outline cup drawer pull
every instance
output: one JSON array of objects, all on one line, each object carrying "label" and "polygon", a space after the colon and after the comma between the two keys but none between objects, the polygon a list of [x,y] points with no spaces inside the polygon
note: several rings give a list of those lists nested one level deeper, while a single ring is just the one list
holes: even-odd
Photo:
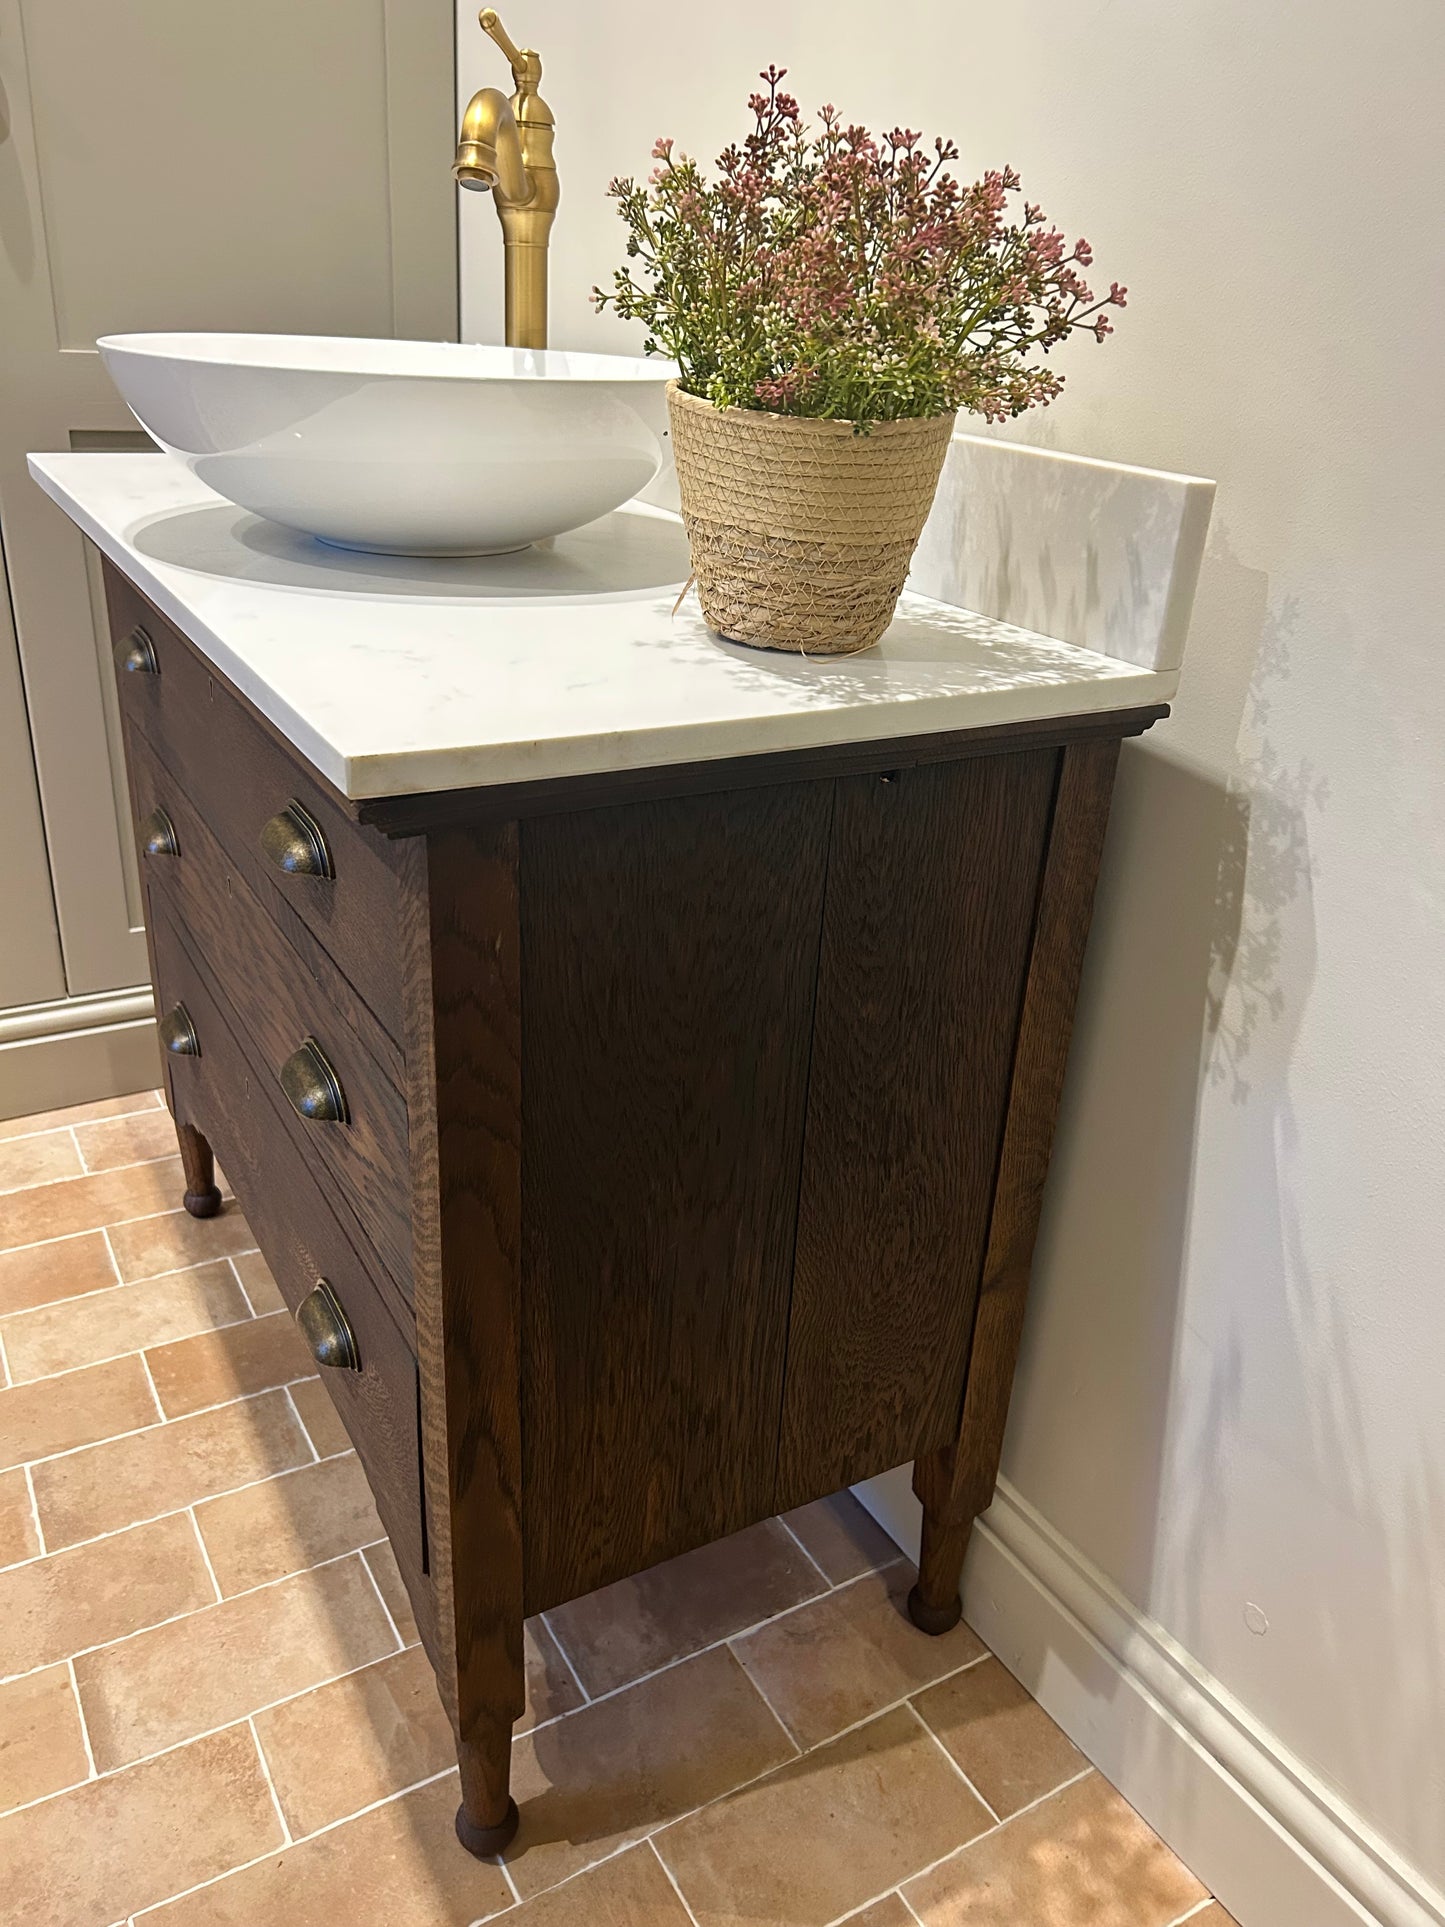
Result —
[{"label": "cup drawer pull", "polygon": [[329,1282],[323,1278],[300,1304],[295,1315],[297,1324],[317,1365],[321,1367],[357,1371],[361,1370],[359,1354],[354,1334],[341,1304]]},{"label": "cup drawer pull", "polygon": [[177,1004],[158,1020],[158,1034],[163,1047],[171,1054],[197,1057],[201,1055],[199,1039],[193,1022],[183,1004]]},{"label": "cup drawer pull", "polygon": [[120,670],[127,673],[159,676],[160,670],[153,642],[144,627],[137,625],[116,647],[116,658]]},{"label": "cup drawer pull", "polygon": [[157,807],[145,818],[140,827],[140,843],[143,856],[147,858],[179,855],[179,843],[172,820],[163,808]]},{"label": "cup drawer pull", "polygon": [[260,833],[261,850],[275,866],[287,875],[327,879],[333,879],[336,871],[322,828],[302,805],[294,801],[266,822]]},{"label": "cup drawer pull", "polygon": [[280,1066],[279,1079],[283,1092],[295,1111],[306,1121],[318,1123],[345,1123],[349,1121],[349,1109],[339,1078],[317,1042],[309,1038]]}]

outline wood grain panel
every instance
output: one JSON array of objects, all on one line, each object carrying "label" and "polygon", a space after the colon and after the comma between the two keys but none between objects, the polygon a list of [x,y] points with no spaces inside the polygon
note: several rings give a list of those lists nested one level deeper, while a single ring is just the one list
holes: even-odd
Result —
[{"label": "wood grain panel", "polygon": [[184,1002],[200,1038],[201,1056],[170,1059],[172,1104],[177,1123],[201,1130],[220,1160],[292,1312],[322,1277],[330,1281],[355,1331],[362,1363],[359,1373],[327,1370],[320,1375],[360,1456],[426,1638],[434,1642],[431,1588],[426,1578],[419,1441],[417,1368],[406,1330],[397,1324],[395,1304],[335,1215],[291,1143],[272,1079],[258,1075],[239,1039],[237,1022],[207,964],[195,954],[158,893],[149,893],[150,924],[161,1004]]},{"label": "wood grain panel", "polygon": [[955,1434],[1058,755],[1040,750],[839,782],[828,872],[776,1503],[781,1510],[894,1466]]},{"label": "wood grain panel", "polygon": [[545,819],[523,825],[524,1182],[523,1419],[528,1612],[536,1611],[747,1524],[770,1511],[810,1027],[832,785],[806,784]]},{"label": "wood grain panel", "polygon": [[511,1723],[523,1710],[521,1467],[518,1342],[521,1233],[521,975],[515,826],[488,834],[453,832],[402,847],[406,869],[401,936],[408,1017],[415,1283],[422,1390],[422,1441],[438,1609],[438,1678],[460,1744],[467,1807],[479,1824],[498,1824],[505,1809]]},{"label": "wood grain panel", "polygon": [[[233,863],[283,931],[295,919],[305,925],[363,997],[394,1041],[402,1040],[401,968],[396,935],[400,907],[395,848],[383,836],[356,825],[302,758],[281,740],[180,634],[107,561],[104,572],[113,637],[123,638],[136,623],[146,627],[161,667],[158,677],[123,673],[119,678],[123,713],[153,744]],[[323,828],[337,872],[331,880],[286,876],[260,851],[259,834],[266,821],[292,801],[300,801]]]},{"label": "wood grain panel", "polygon": [[323,952],[306,965],[226,854],[145,737],[132,729],[129,753],[137,811],[143,816],[158,805],[171,817],[180,847],[175,855],[148,858],[143,865],[148,889],[164,898],[225,987],[227,999],[254,1043],[258,1060],[275,1079],[283,1062],[309,1037],[316,1039],[337,1073],[351,1113],[344,1123],[295,1122],[299,1148],[375,1246],[405,1298],[410,1298],[411,1236],[406,1104],[395,1077],[401,1056],[372,1012]]},{"label": "wood grain panel", "polygon": [[1064,752],[1012,1076],[1007,1116],[970,1356],[967,1389],[956,1439],[918,1461],[914,1489],[942,1526],[957,1520],[963,1531],[992,1502],[1021,1337],[1030,1271],[1062,1091],[1119,751],[1118,741],[1074,746]]}]

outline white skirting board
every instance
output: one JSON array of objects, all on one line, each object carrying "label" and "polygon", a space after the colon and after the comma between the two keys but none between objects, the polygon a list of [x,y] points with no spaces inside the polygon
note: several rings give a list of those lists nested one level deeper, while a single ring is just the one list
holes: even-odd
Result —
[{"label": "white skirting board", "polygon": [[150,986],[137,988],[0,1011],[0,1120],[21,1117],[88,1101],[152,1089],[162,1081]]},{"label": "white skirting board", "polygon": [[[1421,1878],[1162,1629],[1136,1609],[1003,1479],[992,1507],[975,1529],[962,1587],[967,1618],[981,1637],[1083,1751],[1245,1927],[1445,1927],[1445,1897]],[[905,1467],[855,1488],[857,1496],[904,1550],[916,1559],[920,1516]]]}]

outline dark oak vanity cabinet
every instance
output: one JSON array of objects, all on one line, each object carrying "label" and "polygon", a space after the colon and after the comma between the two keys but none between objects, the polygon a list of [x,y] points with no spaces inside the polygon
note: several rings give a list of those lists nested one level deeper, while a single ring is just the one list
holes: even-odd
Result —
[{"label": "dark oak vanity cabinet", "polygon": [[352,803],[339,796],[109,564],[106,570],[167,1075],[193,1212],[217,1209],[210,1152],[219,1155],[369,1474],[459,1741],[465,1844],[495,1852],[517,1822],[507,1789],[510,1725],[523,1709],[523,1617],[909,1459],[926,1518],[922,1571],[909,1608],[924,1633],[953,1625],[968,1529],[992,1493],[1119,740],[1164,714],[1160,707],[735,760]]}]

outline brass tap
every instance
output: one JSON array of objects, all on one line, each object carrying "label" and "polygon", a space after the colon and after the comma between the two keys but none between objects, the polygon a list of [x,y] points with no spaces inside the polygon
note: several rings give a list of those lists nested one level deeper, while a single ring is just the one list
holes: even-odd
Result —
[{"label": "brass tap", "polygon": [[553,156],[554,119],[540,93],[541,57],[530,49],[519,50],[508,37],[494,9],[482,9],[478,23],[509,58],[515,89],[509,101],[497,88],[483,88],[473,96],[463,119],[454,172],[461,187],[493,192],[504,238],[505,340],[511,346],[539,349],[547,346],[548,286],[548,243],[559,199],[558,177]]}]

